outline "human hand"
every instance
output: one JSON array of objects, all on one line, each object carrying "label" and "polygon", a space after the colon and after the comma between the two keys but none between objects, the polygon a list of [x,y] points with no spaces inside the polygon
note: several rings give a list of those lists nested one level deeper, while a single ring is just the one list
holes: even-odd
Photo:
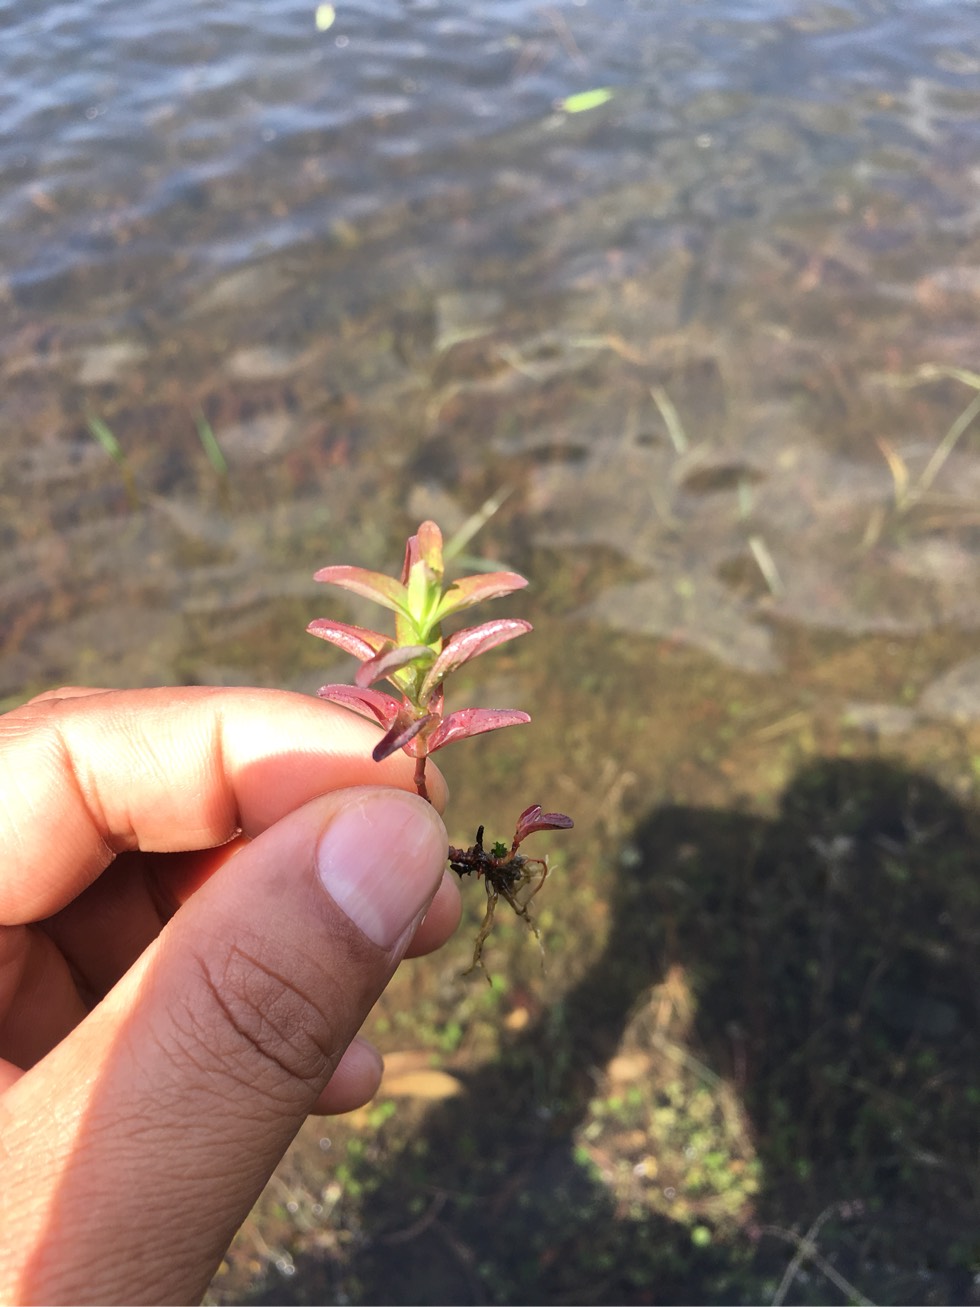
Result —
[{"label": "human hand", "polygon": [[[3,1158],[0,1192],[0,1300],[7,1302],[173,1302],[199,1299],[230,1240],[309,1111],[345,1111],[370,1099],[380,1079],[380,1058],[356,1033],[400,960],[441,946],[459,920],[458,890],[445,872],[446,834],[436,811],[413,794],[412,761],[399,752],[379,765],[369,757],[378,731],[333,705],[280,691],[190,689],[132,691],[61,690],[0,717],[0,1148]],[[441,809],[445,785],[430,767],[431,794]]]}]

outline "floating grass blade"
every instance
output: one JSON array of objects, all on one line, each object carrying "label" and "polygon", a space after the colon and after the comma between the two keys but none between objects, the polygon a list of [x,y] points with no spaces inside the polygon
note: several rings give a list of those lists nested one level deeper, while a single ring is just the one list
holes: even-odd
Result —
[{"label": "floating grass blade", "polygon": [[565,113],[572,114],[586,112],[604,105],[613,98],[614,92],[610,87],[599,87],[569,96],[559,101],[556,107]]}]

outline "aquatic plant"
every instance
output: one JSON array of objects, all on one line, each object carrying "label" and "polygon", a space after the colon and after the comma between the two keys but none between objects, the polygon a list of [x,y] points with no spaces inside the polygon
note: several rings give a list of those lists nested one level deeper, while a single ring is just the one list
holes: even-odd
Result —
[{"label": "aquatic plant", "polygon": [[[331,684],[319,688],[318,695],[379,723],[386,731],[372,752],[377,762],[401,750],[415,759],[415,785],[419,795],[429,801],[425,772],[427,757],[452,742],[530,720],[528,713],[518,710],[468,707],[445,712],[445,684],[450,675],[470,660],[533,629],[523,619],[495,619],[442,637],[442,621],[483,601],[507,595],[528,585],[526,578],[514,572],[500,571],[467,576],[444,586],[445,565],[442,533],[435,522],[425,521],[407,541],[400,579],[351,565],[332,565],[319,570],[313,578],[368,598],[395,613],[395,635],[330,619],[315,619],[307,631],[350,654],[360,661],[353,685]],[[483,825],[469,850],[449,848],[449,864],[461,877],[473,873],[484,881],[488,899],[487,912],[476,943],[472,966],[482,965],[482,947],[492,925],[497,898],[502,896],[537,935],[527,907],[547,877],[547,861],[525,857],[517,851],[524,838],[538,830],[570,828],[573,820],[562,813],[543,813],[540,805],[531,805],[520,815],[511,844],[496,843],[488,853],[483,846]],[[377,681],[387,681],[398,695],[373,688]]]}]

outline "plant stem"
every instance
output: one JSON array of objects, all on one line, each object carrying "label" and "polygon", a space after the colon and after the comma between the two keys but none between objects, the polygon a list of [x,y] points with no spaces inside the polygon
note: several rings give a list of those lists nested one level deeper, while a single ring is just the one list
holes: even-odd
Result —
[{"label": "plant stem", "polygon": [[427,801],[431,803],[425,780],[425,774],[426,756],[421,756],[416,759],[414,781],[418,795]]}]

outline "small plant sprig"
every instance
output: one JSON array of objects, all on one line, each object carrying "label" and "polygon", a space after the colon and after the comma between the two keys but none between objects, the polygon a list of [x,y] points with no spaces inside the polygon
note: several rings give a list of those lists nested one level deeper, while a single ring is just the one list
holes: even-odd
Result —
[{"label": "small plant sprig", "polygon": [[[464,708],[445,713],[445,684],[449,676],[471,659],[532,629],[527,620],[499,619],[457,631],[444,640],[441,627],[443,620],[480,602],[509,594],[528,585],[518,573],[501,571],[460,578],[444,588],[443,534],[435,523],[426,520],[408,540],[400,579],[349,565],[328,566],[315,573],[315,579],[366,597],[395,612],[395,636],[330,619],[315,619],[306,629],[355,657],[360,663],[354,685],[332,684],[321,687],[317,694],[380,723],[386,731],[372,752],[379,762],[401,749],[415,759],[415,786],[420,796],[429,801],[425,772],[428,755],[455,741],[531,720],[526,712],[508,709]],[[527,907],[547,877],[547,862],[517,853],[522,840],[538,830],[571,828],[573,821],[562,813],[543,813],[539,805],[531,805],[520,816],[511,845],[496,843],[489,852],[483,846],[483,826],[479,827],[475,843],[468,850],[449,848],[449,866],[461,876],[473,873],[484,879],[489,904],[476,944],[471,970],[482,963],[482,948],[491,928],[498,897],[503,897],[538,937]],[[385,679],[399,695],[371,688]]]}]

